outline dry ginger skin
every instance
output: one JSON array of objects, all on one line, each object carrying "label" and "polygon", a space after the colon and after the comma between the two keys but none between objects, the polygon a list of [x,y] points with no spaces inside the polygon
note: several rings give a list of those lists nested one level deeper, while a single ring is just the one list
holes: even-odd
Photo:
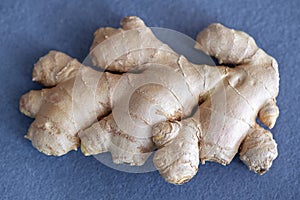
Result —
[{"label": "dry ginger skin", "polygon": [[[191,179],[196,173],[198,169],[198,161],[199,157],[203,164],[207,161],[213,161],[224,165],[229,164],[240,148],[240,159],[253,171],[259,174],[265,173],[271,166],[273,161],[277,156],[277,145],[272,136],[271,132],[259,126],[256,122],[257,116],[262,123],[269,128],[273,127],[279,114],[279,110],[276,104],[276,98],[278,94],[279,86],[279,76],[277,63],[274,58],[268,55],[261,49],[257,47],[253,38],[246,34],[246,33],[229,29],[220,24],[212,24],[198,35],[197,40],[198,42],[195,47],[216,58],[222,63],[231,64],[236,66],[233,68],[225,67],[225,73],[223,78],[214,84],[208,96],[199,99],[205,100],[200,104],[197,112],[192,117],[179,122],[162,122],[155,125],[153,129],[153,140],[159,149],[155,154],[154,159],[154,163],[157,168],[166,181],[176,184],[181,184]],[[208,74],[220,67],[211,67]],[[205,75],[207,82],[211,81],[209,77]]]},{"label": "dry ginger skin", "polygon": [[[31,125],[26,136],[38,150],[48,155],[60,156],[79,147],[86,156],[109,151],[112,155],[113,162],[134,165],[143,165],[154,148],[158,148],[154,157],[154,164],[167,182],[181,184],[189,180],[197,173],[199,161],[215,161],[225,165],[229,163],[240,147],[241,158],[250,169],[258,173],[262,173],[268,170],[277,155],[276,144],[270,132],[258,126],[255,122],[256,116],[269,128],[273,128],[279,112],[275,101],[278,91],[279,76],[276,61],[256,46],[254,40],[245,33],[231,30],[219,24],[213,24],[198,35],[196,47],[224,63],[235,64],[236,68],[229,68],[225,66],[213,67],[206,65],[196,65],[189,62],[186,58],[175,53],[171,48],[159,41],[139,17],[125,17],[121,23],[122,27],[118,29],[110,28],[100,28],[95,32],[90,54],[94,65],[110,72],[97,71],[85,66],[63,53],[51,51],[34,65],[33,79],[50,88],[30,92],[22,96],[19,109],[26,115],[35,119]],[[133,128],[124,130],[120,125],[120,118],[126,122],[127,118],[131,118],[134,124],[150,127],[150,133],[140,134]],[[128,90],[133,90],[128,106],[129,117],[117,109],[124,103],[122,97],[125,86],[133,86]],[[151,83],[135,88],[134,84],[149,77],[149,72],[158,84]],[[198,111],[191,118],[192,110],[201,101]]]}]

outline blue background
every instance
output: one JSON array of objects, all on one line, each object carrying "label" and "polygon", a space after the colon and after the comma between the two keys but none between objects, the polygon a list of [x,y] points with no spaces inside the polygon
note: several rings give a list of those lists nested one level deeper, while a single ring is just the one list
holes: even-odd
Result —
[{"label": "blue background", "polygon": [[[0,0],[0,74],[1,78],[0,119],[0,199],[188,199],[262,199],[300,199],[300,172],[299,168],[300,160],[300,126],[299,115],[300,69],[299,65],[300,57],[300,42],[299,38],[300,30],[300,1],[296,0],[292,1],[281,0],[223,1],[200,0],[194,1],[173,1],[169,0],[159,1],[69,1],[65,0],[45,1],[22,1]],[[156,26],[170,28],[184,33],[194,38],[199,31],[213,22],[220,22],[228,26],[243,30],[252,35],[260,46],[277,59],[281,76],[280,93],[278,99],[278,103],[281,113],[276,126],[272,131],[278,144],[279,156],[275,161],[270,171],[263,176],[259,176],[249,171],[236,157],[229,166],[224,167],[214,163],[208,163],[200,167],[198,174],[188,183],[182,186],[175,186],[167,183],[155,172],[140,174],[128,174],[111,169],[100,163],[92,157],[85,157],[79,152],[72,152],[62,157],[48,157],[40,153],[32,147],[29,141],[23,138],[32,120],[18,112],[19,97],[30,89],[42,88],[37,84],[31,82],[31,76],[33,65],[38,59],[52,49],[60,50],[82,61],[88,53],[89,47],[93,38],[93,33],[98,27],[105,26],[118,27],[120,19],[128,15],[137,15],[144,19],[149,26]]]}]

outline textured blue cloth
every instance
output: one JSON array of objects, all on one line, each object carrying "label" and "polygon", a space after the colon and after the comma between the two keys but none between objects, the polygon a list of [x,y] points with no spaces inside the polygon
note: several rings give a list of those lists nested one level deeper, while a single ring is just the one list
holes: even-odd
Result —
[{"label": "textured blue cloth", "polygon": [[[109,0],[93,1],[69,1],[65,0],[43,1],[21,1],[1,0],[0,5],[0,61],[1,65],[0,132],[0,199],[182,199],[294,199],[300,199],[300,172],[299,168],[300,160],[300,123],[299,116],[300,70],[299,66],[300,60],[300,42],[299,38],[300,28],[300,0],[279,0],[275,1],[267,0],[238,1],[234,0],[224,1],[199,0],[191,1],[173,1],[169,0],[159,1],[113,1]],[[245,165],[236,157],[229,166],[224,167],[215,163],[208,163],[200,167],[197,175],[188,183],[182,186],[176,186],[166,183],[157,172],[141,174],[130,174],[117,171],[109,168],[100,163],[92,157],[85,157],[79,152],[73,152],[61,157],[48,157],[40,153],[32,147],[30,142],[23,138],[32,120],[21,114],[18,110],[20,96],[29,90],[41,88],[39,85],[31,82],[31,76],[33,65],[38,59],[52,49],[60,50],[80,60],[86,56],[93,37],[93,32],[100,26],[111,26],[118,27],[120,19],[128,15],[137,15],[144,19],[149,26],[156,26],[170,28],[184,33],[194,38],[199,31],[213,22],[220,22],[228,26],[245,31],[254,37],[259,45],[278,60],[281,78],[280,91],[278,102],[281,113],[276,126],[272,131],[278,144],[279,156],[275,161],[270,171],[261,177],[249,171]]]}]

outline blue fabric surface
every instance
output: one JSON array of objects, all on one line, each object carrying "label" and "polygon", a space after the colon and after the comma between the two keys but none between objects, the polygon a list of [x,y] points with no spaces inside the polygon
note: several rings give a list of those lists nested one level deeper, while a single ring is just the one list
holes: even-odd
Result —
[{"label": "blue fabric surface", "polygon": [[[138,0],[132,1],[69,1],[65,0],[43,1],[21,1],[1,0],[0,5],[0,58],[1,62],[0,135],[0,199],[182,199],[294,199],[300,199],[300,172],[299,168],[300,160],[300,122],[299,117],[300,69],[298,65],[300,61],[300,42],[299,38],[300,28],[300,0],[287,1],[281,0],[274,1],[268,0],[237,1],[233,0],[225,1],[198,0],[192,1],[142,1]],[[82,61],[87,54],[93,38],[93,32],[100,26],[111,26],[118,27],[120,19],[128,15],[137,15],[144,19],[149,26],[156,26],[169,28],[182,32],[194,38],[199,31],[213,22],[220,22],[228,26],[245,31],[254,37],[259,45],[278,60],[281,77],[280,92],[278,99],[278,103],[281,113],[276,126],[272,131],[278,144],[279,156],[275,161],[270,171],[261,177],[249,171],[245,165],[236,157],[229,166],[224,167],[218,164],[210,163],[200,166],[198,174],[188,183],[182,186],[176,186],[166,183],[157,172],[141,174],[130,174],[121,172],[108,168],[92,157],[85,157],[79,152],[73,152],[61,157],[48,157],[40,153],[32,147],[30,142],[23,138],[32,120],[23,115],[18,111],[19,99],[21,95],[31,89],[41,88],[39,85],[31,82],[31,76],[33,65],[38,59],[52,49],[60,50]]]}]

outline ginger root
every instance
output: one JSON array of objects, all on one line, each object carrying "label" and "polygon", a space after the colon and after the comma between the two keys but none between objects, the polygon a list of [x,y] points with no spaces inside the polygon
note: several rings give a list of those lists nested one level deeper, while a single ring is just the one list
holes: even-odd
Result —
[{"label": "ginger root", "polygon": [[[181,161],[177,159],[176,155],[180,154],[185,155],[193,155],[195,148],[189,140],[180,139],[178,142],[176,138],[181,138],[189,134],[191,129],[195,130],[194,133],[199,135],[194,142],[199,142],[198,150],[200,159],[203,164],[207,161],[213,161],[224,165],[228,165],[241,147],[240,159],[253,171],[259,174],[265,173],[271,166],[273,161],[277,156],[277,145],[270,132],[259,126],[256,122],[256,118],[259,117],[260,121],[271,129],[274,125],[279,113],[275,98],[278,94],[279,84],[279,76],[277,63],[274,58],[268,55],[261,49],[257,47],[253,39],[245,33],[229,29],[220,24],[213,24],[198,34],[196,47],[210,55],[215,57],[222,63],[232,64],[237,65],[233,68],[220,66],[224,70],[224,76],[211,87],[208,97],[205,97],[199,106],[198,111],[192,117],[179,122],[161,122],[155,125],[156,129],[153,129],[153,139],[155,143],[159,148],[154,157],[154,163],[164,178],[168,181],[175,184],[181,184],[189,180],[194,175],[197,168],[185,167],[188,163],[193,166],[191,163],[195,163],[193,156],[181,157]],[[208,75],[220,67],[210,67]],[[160,134],[159,139],[157,139],[157,127],[160,127]],[[195,121],[199,123],[188,123],[185,121]],[[184,173],[180,170],[173,169],[185,169]],[[182,174],[189,174],[190,176],[182,176]],[[208,77],[206,82],[212,81]],[[177,149],[175,154],[173,149]],[[166,138],[175,138],[166,140]]]},{"label": "ginger root", "polygon": [[[26,115],[35,119],[31,125],[26,136],[38,150],[48,155],[60,156],[65,154],[71,150],[76,150],[80,143],[80,141],[77,135],[79,131],[90,126],[98,116],[102,116],[108,114],[110,110],[110,101],[111,85],[118,80],[119,75],[99,72],[83,66],[76,60],[62,53],[54,51],[50,51],[47,55],[43,57],[35,64],[33,72],[33,79],[46,86],[53,86],[39,91],[31,91],[21,97],[20,104],[20,111]],[[81,82],[76,83],[80,88],[81,95],[76,95],[75,99],[73,88],[76,80]],[[77,72],[81,74],[82,79],[76,79]],[[95,81],[99,81],[96,89],[93,86]]]},{"label": "ginger root", "polygon": [[[92,155],[108,151],[112,152],[114,163],[128,163],[132,165],[142,165],[155,147],[151,138],[151,125],[161,121],[180,119],[191,114],[193,108],[197,103],[198,95],[203,88],[192,83],[202,78],[201,73],[193,66],[184,70],[179,62],[186,59],[178,55],[155,37],[149,28],[145,26],[131,31],[130,27],[136,28],[136,24],[144,24],[138,17],[129,17],[122,20],[123,29],[130,30],[125,33],[105,38],[109,41],[119,41],[118,46],[126,47],[126,52],[121,52],[116,54],[124,54],[130,58],[126,59],[119,56],[107,60],[108,57],[94,57],[101,48],[104,54],[108,52],[116,52],[114,45],[106,46],[104,51],[102,46],[93,48],[91,53],[93,60],[97,59],[96,63],[102,63],[101,67],[107,66],[110,71],[118,73],[102,72],[96,71],[81,64],[76,60],[62,53],[55,51],[50,52],[36,63],[33,70],[33,80],[51,88],[40,91],[32,91],[22,96],[20,103],[20,111],[27,115],[36,119],[31,125],[26,136],[38,150],[46,154],[59,156],[76,149],[80,144],[82,152],[86,155]],[[141,133],[137,135],[134,130],[130,132],[123,131],[123,127],[118,127],[115,120],[126,120],[125,114],[116,119],[113,113],[122,102],[122,98],[113,97],[115,93],[119,93],[122,84],[127,85],[127,91],[133,85],[131,89],[135,90],[131,97],[129,107],[130,118],[136,123],[150,128],[148,135]],[[134,88],[134,83],[153,76],[153,72],[158,73],[162,76],[156,76],[156,83],[143,85],[138,88]],[[187,76],[188,85],[183,87],[177,81],[181,79],[185,82],[180,74],[178,76],[178,69]],[[150,70],[144,70],[139,73],[132,73],[120,74],[121,71],[149,68]],[[100,41],[97,35],[102,29],[96,31],[94,44]],[[140,63],[142,55],[151,58]],[[127,47],[130,40],[132,41],[132,47]],[[174,74],[166,78],[165,73]],[[152,38],[147,42],[142,38]],[[182,87],[186,92],[182,92]],[[165,70],[161,69],[162,65]],[[156,84],[160,82],[162,85]]]},{"label": "ginger root", "polygon": [[[153,162],[165,180],[174,184],[181,184],[187,182],[197,173],[199,162],[214,161],[224,165],[229,164],[240,148],[240,159],[254,172],[262,174],[268,170],[277,156],[277,146],[270,132],[256,124],[256,118],[270,128],[274,126],[279,113],[276,102],[279,86],[279,76],[277,62],[256,45],[254,39],[245,33],[227,28],[220,24],[212,24],[198,35],[195,47],[216,58],[222,63],[235,65],[236,67],[199,65],[193,64],[156,38],[150,30],[139,17],[126,17],[121,22],[122,27],[118,29],[108,27],[99,29],[95,32],[90,54],[93,64],[100,68],[99,72],[84,65],[63,53],[51,51],[36,63],[33,70],[33,80],[49,87],[38,91],[31,91],[21,97],[19,110],[26,115],[35,119],[31,125],[26,136],[38,150],[48,155],[60,156],[79,147],[86,156],[109,151],[112,155],[112,160],[118,164],[143,165],[154,149],[158,149],[155,153]],[[197,112],[193,114],[193,108],[197,108]]]}]

